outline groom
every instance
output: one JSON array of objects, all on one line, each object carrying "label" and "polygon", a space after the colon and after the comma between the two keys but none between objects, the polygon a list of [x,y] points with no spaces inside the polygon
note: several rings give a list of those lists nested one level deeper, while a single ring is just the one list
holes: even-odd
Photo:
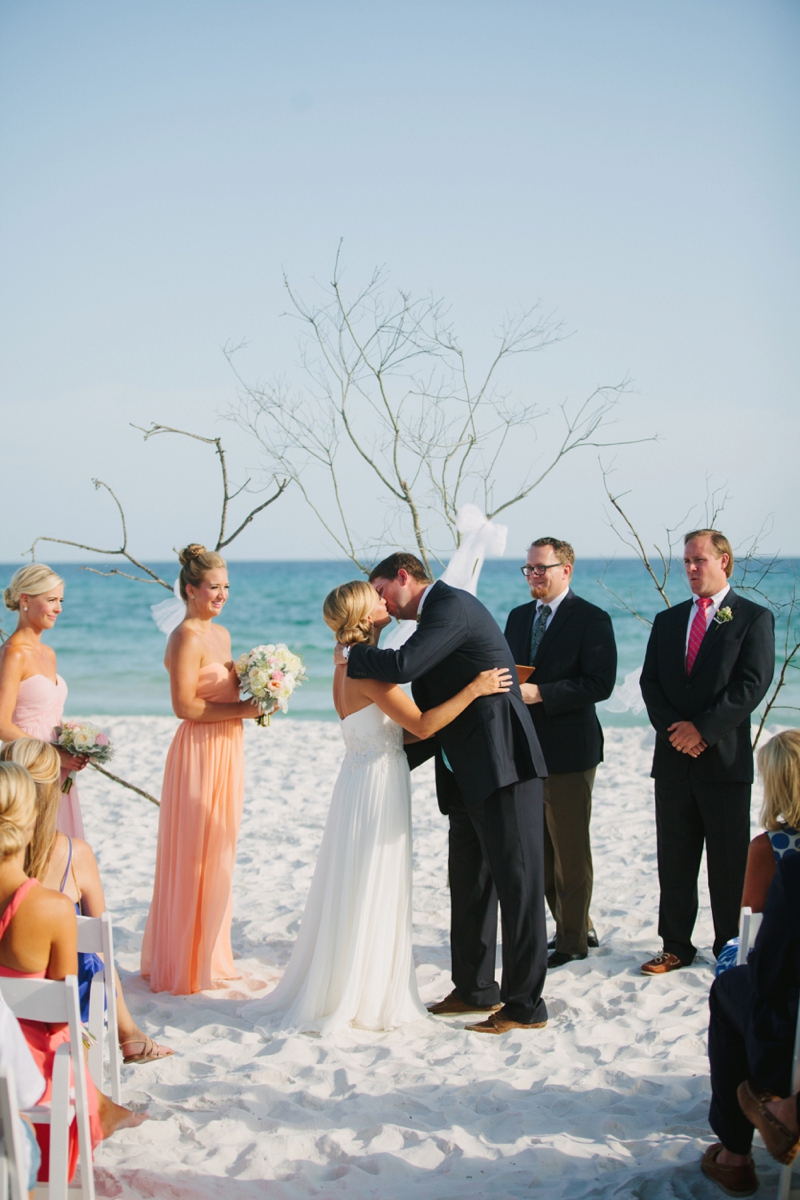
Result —
[{"label": "groom", "polygon": [[[414,699],[423,712],[448,700],[483,670],[507,666],[515,680],[511,692],[476,699],[460,716],[434,736],[435,748],[412,747],[411,762],[416,765],[434,753],[439,807],[450,819],[449,860],[453,992],[429,1010],[438,1015],[482,1014],[486,1019],[466,1027],[480,1033],[500,1034],[516,1028],[542,1028],[548,1017],[542,993],[547,957],[544,906],[542,779],[548,774],[532,722],[522,698],[510,652],[499,627],[484,606],[471,594],[428,579],[422,563],[411,554],[395,553],[378,564],[369,577],[393,617],[418,621],[417,632],[398,650],[382,650],[361,644],[337,648],[335,662],[348,664],[349,678],[370,678],[397,684],[412,681]],[[502,989],[495,982],[497,900],[501,909],[503,957]]]}]

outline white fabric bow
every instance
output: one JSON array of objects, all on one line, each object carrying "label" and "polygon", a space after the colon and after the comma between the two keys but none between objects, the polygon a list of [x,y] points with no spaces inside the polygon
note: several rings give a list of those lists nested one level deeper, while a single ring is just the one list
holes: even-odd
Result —
[{"label": "white fabric bow", "polygon": [[186,617],[186,606],[180,594],[179,585],[179,578],[176,578],[173,588],[174,597],[150,606],[152,617],[159,630],[167,637]]}]

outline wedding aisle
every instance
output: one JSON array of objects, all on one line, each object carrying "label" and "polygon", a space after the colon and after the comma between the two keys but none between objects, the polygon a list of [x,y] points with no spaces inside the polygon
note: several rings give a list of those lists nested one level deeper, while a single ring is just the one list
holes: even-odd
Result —
[{"label": "wedding aisle", "polygon": [[[652,735],[641,729],[609,729],[595,793],[594,839],[596,882],[592,913],[603,944],[585,960],[550,973],[545,994],[552,1018],[544,1031],[496,1038],[465,1033],[459,1021],[425,1020],[389,1035],[349,1031],[332,1041],[303,1036],[265,1042],[235,1014],[244,1001],[262,993],[286,964],[310,881],[330,793],[343,751],[338,725],[279,719],[268,729],[247,728],[245,813],[236,872],[233,941],[244,979],[233,988],[187,997],[153,996],[136,973],[153,873],[158,813],[146,802],[88,770],[80,779],[87,834],[97,854],[115,927],[118,961],[131,1011],[147,1031],[175,1048],[175,1058],[123,1070],[125,1100],[145,1105],[154,1119],[103,1144],[95,1159],[99,1196],[173,1198],[177,1200],[297,1200],[307,1197],[443,1200],[476,1198],[713,1197],[720,1193],[699,1174],[698,1159],[709,1140],[706,1034],[711,925],[703,888],[697,965],[659,980],[640,976],[639,965],[656,950],[657,879],[649,760]],[[430,764],[414,774],[415,958],[422,999],[431,1002],[449,992],[446,824],[435,804]],[[168,718],[104,718],[118,750],[113,770],[157,795],[163,763],[175,722]],[[762,1185],[769,1189],[778,1172],[759,1144],[755,1157]]]}]

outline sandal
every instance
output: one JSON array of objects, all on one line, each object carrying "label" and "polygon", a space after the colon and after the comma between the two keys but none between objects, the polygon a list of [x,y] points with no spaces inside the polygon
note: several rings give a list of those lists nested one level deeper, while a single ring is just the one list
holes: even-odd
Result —
[{"label": "sandal", "polygon": [[[173,1055],[174,1051],[167,1047],[161,1045],[145,1035],[143,1038],[131,1039],[120,1044],[120,1048],[123,1055],[123,1065],[129,1065],[155,1061]],[[133,1053],[126,1053],[126,1047],[141,1047],[141,1050]]]},{"label": "sandal", "polygon": [[784,1125],[766,1106],[769,1102],[780,1099],[779,1097],[759,1087],[751,1081],[744,1081],[738,1087],[737,1096],[741,1110],[747,1118],[758,1130],[770,1155],[785,1165],[792,1164],[800,1147],[800,1134],[795,1134]]}]

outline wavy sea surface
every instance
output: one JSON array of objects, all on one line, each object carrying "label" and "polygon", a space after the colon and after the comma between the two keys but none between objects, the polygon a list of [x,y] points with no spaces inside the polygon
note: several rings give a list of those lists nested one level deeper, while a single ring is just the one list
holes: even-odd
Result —
[{"label": "wavy sea surface", "polygon": [[[149,606],[168,597],[164,588],[92,573],[75,564],[53,564],[66,581],[64,610],[48,640],[58,654],[60,671],[69,685],[68,715],[165,715],[171,712],[167,675],[162,664],[165,640],[152,621]],[[351,564],[333,561],[293,562],[230,562],[231,594],[222,618],[232,635],[234,656],[261,642],[283,641],[304,658],[309,678],[296,694],[291,711],[295,717],[335,720],[330,698],[332,637],[321,617],[322,601],[330,588],[356,575]],[[623,601],[650,620],[663,605],[643,567],[636,560],[583,560],[577,564],[573,587],[581,595],[611,612],[619,650],[619,680],[642,663],[650,626],[624,609]],[[484,564],[478,594],[503,628],[509,610],[531,598],[517,561],[493,560]],[[800,725],[800,672],[789,668],[789,681],[770,717],[770,724]],[[797,564],[781,559],[765,586],[772,600],[789,607]],[[646,716],[604,713],[603,724],[646,725]],[[670,589],[671,599],[679,602],[690,594],[681,573],[675,572]],[[785,619],[778,617],[778,672],[781,666]],[[174,580],[176,565],[152,564],[166,580]],[[19,563],[0,565],[3,587]],[[13,627],[13,614],[3,611],[0,623],[7,634]]]}]

